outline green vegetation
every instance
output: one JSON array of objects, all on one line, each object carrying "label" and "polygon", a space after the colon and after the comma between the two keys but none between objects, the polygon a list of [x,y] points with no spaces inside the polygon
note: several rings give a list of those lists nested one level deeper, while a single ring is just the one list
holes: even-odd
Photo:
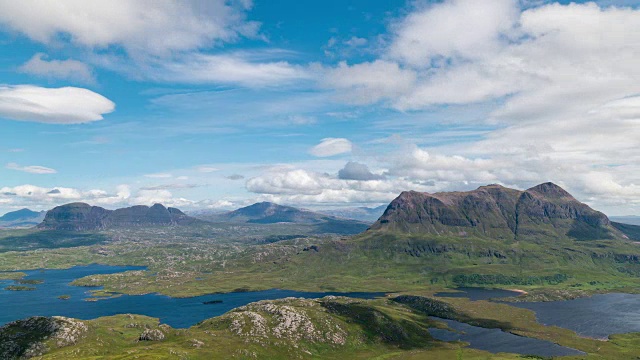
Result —
[{"label": "green vegetation", "polygon": [[32,291],[37,289],[33,287],[15,285],[11,285],[6,287],[3,289],[10,291]]},{"label": "green vegetation", "polygon": [[[253,303],[233,310],[219,317],[206,320],[188,329],[174,329],[166,325],[160,325],[157,319],[136,315],[120,315],[87,321],[58,318],[35,318],[19,322],[0,328],[0,346],[19,341],[22,355],[28,351],[41,355],[38,359],[133,358],[184,358],[195,359],[232,358],[287,359],[291,358],[350,359],[535,359],[541,358],[514,354],[495,354],[467,348],[465,343],[437,341],[429,335],[428,328],[446,328],[446,324],[430,319],[428,315],[442,315],[478,326],[502,328],[517,335],[541,339],[583,351],[587,355],[563,357],[563,359],[636,359],[640,354],[640,334],[614,335],[607,341],[579,337],[573,332],[562,328],[544,326],[536,322],[533,312],[499,303],[453,298],[439,300],[419,295],[411,295],[387,299],[365,300],[331,297],[316,300],[286,299]],[[29,337],[19,336],[20,332],[28,333]]]},{"label": "green vegetation", "polygon": [[[301,229],[278,224],[214,227],[128,229],[101,232],[87,237],[104,240],[91,245],[66,248],[41,248],[25,251],[7,251],[0,253],[0,271],[46,268],[62,268],[93,263],[148,266],[147,270],[90,276],[74,281],[79,286],[104,286],[103,290],[92,291],[91,301],[127,294],[159,293],[174,296],[191,296],[219,292],[259,290],[274,288],[314,291],[384,291],[402,293],[396,300],[353,301],[330,299],[309,303],[283,299],[277,309],[285,305],[304,312],[316,328],[327,321],[343,330],[344,345],[303,337],[278,337],[273,331],[250,342],[245,334],[255,327],[252,312],[264,317],[269,329],[276,329],[280,313],[252,304],[185,330],[173,329],[158,325],[157,320],[136,316],[119,316],[86,322],[88,330],[77,344],[60,347],[47,342],[50,351],[42,358],[65,359],[116,356],[158,358],[205,358],[246,357],[271,358],[312,357],[316,358],[489,359],[517,359],[522,357],[510,354],[495,355],[466,348],[462,343],[443,343],[428,337],[428,328],[447,326],[427,318],[436,316],[550,341],[586,352],[593,359],[630,359],[640,355],[640,334],[615,336],[608,342],[581,338],[569,330],[539,325],[530,311],[500,304],[462,299],[432,299],[433,292],[462,285],[510,288],[517,287],[528,292],[525,296],[512,299],[545,301],[578,297],[600,292],[637,291],[640,281],[639,245],[633,241],[615,240],[574,241],[569,239],[550,240],[545,237],[531,241],[396,233],[367,233],[353,237],[323,236],[293,236]],[[145,330],[159,330],[166,336],[160,341],[138,341]],[[28,240],[30,231],[12,231],[10,236],[0,235],[0,243],[16,237]],[[25,276],[21,273],[3,272],[2,277],[15,279]],[[245,325],[231,329],[234,320]],[[43,244],[41,236],[36,236],[35,244]],[[66,242],[61,234],[55,241]]]},{"label": "green vegetation", "polygon": [[66,295],[62,295],[58,296],[58,299],[63,300],[68,300],[72,297],[70,295],[64,294]]},{"label": "green vegetation", "polygon": [[17,279],[13,281],[17,284],[26,285],[36,285],[44,283],[44,281],[43,280],[31,279],[26,279],[28,280],[22,279]]},{"label": "green vegetation", "polygon": [[460,274],[453,276],[452,281],[458,286],[481,285],[546,285],[556,285],[568,280],[568,276],[565,274],[557,274],[550,276],[508,276],[501,274]]}]

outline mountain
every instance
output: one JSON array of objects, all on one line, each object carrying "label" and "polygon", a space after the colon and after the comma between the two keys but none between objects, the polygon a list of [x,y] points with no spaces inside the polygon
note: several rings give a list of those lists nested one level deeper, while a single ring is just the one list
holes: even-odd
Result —
[{"label": "mountain", "polygon": [[25,208],[23,209],[7,213],[0,218],[0,228],[32,227],[38,225],[44,218],[46,211],[36,212]]},{"label": "mountain", "polygon": [[89,205],[85,203],[72,203],[59,206],[47,212],[43,221],[37,227],[41,229],[52,230],[83,231],[100,230],[112,228],[122,228],[148,226],[164,226],[189,225],[200,221],[188,216],[178,209],[156,204],[150,207],[141,205],[113,210],[108,210],[101,207]]},{"label": "mountain", "polygon": [[344,208],[334,209],[320,210],[319,213],[347,219],[357,220],[369,223],[373,223],[383,214],[387,207],[387,205],[383,205],[378,207],[373,208],[365,207],[360,207]]},{"label": "mountain", "polygon": [[580,202],[562,188],[550,182],[541,184],[524,191],[511,189],[498,185],[483,186],[473,191],[461,192],[447,192],[431,194],[412,191],[402,193],[390,204],[378,221],[371,226],[370,231],[414,233],[426,233],[442,235],[490,237],[500,239],[512,239],[569,238],[581,240],[628,238],[623,232],[612,225],[607,216]]},{"label": "mountain", "polygon": [[368,224],[359,221],[348,219],[344,219],[328,215],[288,206],[284,206],[269,202],[261,202],[229,212],[218,214],[213,214],[199,215],[198,218],[208,221],[218,223],[273,224],[292,224],[313,226],[312,233],[357,234],[367,229]]}]

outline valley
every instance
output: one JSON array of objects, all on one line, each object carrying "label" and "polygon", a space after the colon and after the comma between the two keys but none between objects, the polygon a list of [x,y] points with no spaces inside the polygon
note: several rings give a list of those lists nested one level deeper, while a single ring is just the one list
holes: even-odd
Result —
[{"label": "valley", "polygon": [[[415,358],[514,359],[527,354],[547,357],[550,353],[531,353],[507,354],[472,348],[475,342],[444,342],[430,335],[429,328],[459,328],[480,336],[484,332],[463,326],[486,328],[545,341],[580,352],[555,354],[575,358],[633,359],[640,351],[634,344],[634,332],[626,335],[605,334],[607,341],[595,340],[568,329],[542,325],[529,308],[530,301],[566,301],[600,294],[637,293],[640,288],[640,263],[638,243],[624,233],[635,228],[616,228],[605,215],[587,207],[553,184],[545,184],[523,192],[487,186],[472,192],[434,195],[435,200],[422,194],[404,193],[391,203],[379,220],[363,233],[348,236],[338,233],[319,234],[309,229],[318,221],[252,221],[248,219],[216,223],[182,217],[186,223],[106,226],[89,231],[84,225],[74,229],[66,219],[65,230],[38,229],[12,230],[1,234],[0,276],[8,286],[18,278],[35,279],[31,269],[69,269],[81,265],[137,266],[141,268],[99,274],[88,272],[69,279],[69,290],[49,294],[59,306],[96,299],[99,306],[127,301],[127,295],[153,305],[152,296],[168,296],[205,310],[228,303],[204,305],[207,300],[225,298],[210,294],[235,294],[241,297],[273,289],[315,293],[341,293],[362,292],[388,294],[373,300],[325,297],[317,300],[282,299],[246,304],[227,313],[211,313],[211,319],[183,329],[175,328],[163,321],[131,314],[78,320],[90,329],[72,345],[58,346],[45,340],[43,358],[79,358],[116,351],[134,354],[143,351],[169,357],[235,356],[239,358],[264,357],[368,357],[374,353],[403,358]],[[525,294],[504,298],[505,303],[434,295],[460,287],[516,289]],[[292,310],[297,321],[308,321],[322,336],[299,332],[312,326],[294,322],[294,329],[281,330],[284,313]],[[144,329],[161,331],[165,339],[155,342],[133,341]],[[132,316],[146,324],[128,327],[125,320]],[[108,347],[101,339],[107,329],[112,332]],[[441,339],[456,339],[446,333],[433,332]],[[57,218],[74,219],[58,211]],[[220,353],[221,343],[226,349],[234,353]],[[442,322],[438,317],[463,324]],[[67,300],[56,299],[71,294]]]}]

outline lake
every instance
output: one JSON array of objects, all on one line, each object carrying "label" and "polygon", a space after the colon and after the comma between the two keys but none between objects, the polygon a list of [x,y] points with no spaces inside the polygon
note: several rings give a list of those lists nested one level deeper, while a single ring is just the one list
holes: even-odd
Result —
[{"label": "lake", "polygon": [[519,336],[496,329],[488,329],[474,326],[451,320],[431,317],[431,318],[445,323],[456,332],[440,329],[429,329],[430,334],[436,339],[444,341],[461,341],[468,342],[471,348],[488,351],[493,353],[506,352],[527,355],[534,355],[546,357],[556,356],[579,355],[584,353],[580,351],[555,344],[551,342],[537,339]]},{"label": "lake", "polygon": [[546,325],[553,325],[573,330],[582,336],[605,339],[611,334],[635,332],[640,332],[640,294],[611,293],[595,295],[591,297],[571,300],[546,302],[516,303],[510,305],[529,309],[534,311],[539,322]]},{"label": "lake", "polygon": [[[75,279],[94,274],[109,274],[132,270],[143,270],[143,267],[121,266],[90,265],[61,270],[38,270],[22,271],[28,275],[22,280],[42,280],[43,283],[34,285],[26,284],[24,286],[36,288],[31,291],[15,291],[5,290],[5,287],[16,284],[11,280],[0,280],[0,325],[16,320],[34,316],[63,316],[86,320],[106,316],[128,313],[144,315],[159,318],[161,322],[176,328],[187,328],[203,320],[223,314],[232,309],[256,301],[277,299],[289,297],[318,298],[330,295],[369,299],[384,296],[384,293],[303,292],[275,289],[256,292],[245,292],[207,295],[188,298],[173,298],[159,294],[136,295],[127,295],[95,301],[85,301],[90,295],[87,291],[99,289],[99,287],[80,287],[68,285]],[[68,300],[57,299],[63,295],[70,295]],[[221,303],[204,304],[204,302],[221,300]]]},{"label": "lake", "polygon": [[[590,297],[571,300],[544,302],[507,303],[512,306],[529,309],[535,312],[538,322],[545,325],[552,325],[572,330],[582,336],[601,339],[605,339],[612,334],[635,332],[640,332],[640,294],[611,293],[594,295]],[[519,293],[500,289],[466,288],[458,288],[456,292],[442,292],[434,295],[444,297],[465,297],[474,301],[494,299],[519,295]]]}]

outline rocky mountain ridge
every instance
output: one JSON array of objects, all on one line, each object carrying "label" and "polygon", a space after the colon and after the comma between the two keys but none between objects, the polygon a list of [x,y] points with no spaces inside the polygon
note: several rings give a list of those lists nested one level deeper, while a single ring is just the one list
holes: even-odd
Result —
[{"label": "rocky mountain ridge", "polygon": [[83,203],[71,203],[56,207],[46,213],[44,220],[39,224],[37,228],[48,230],[81,231],[102,230],[112,228],[120,228],[146,226],[164,226],[187,225],[198,222],[198,220],[188,216],[178,209],[157,204],[150,207],[141,205],[113,210],[108,210],[104,208]]},{"label": "rocky mountain ridge", "polygon": [[409,233],[428,233],[437,235],[478,236],[507,239],[542,238],[571,238],[580,240],[626,238],[626,235],[614,227],[605,214],[599,212],[580,202],[558,185],[548,182],[533,187],[524,191],[512,189],[497,185],[482,186],[475,190],[464,192],[423,193],[412,191],[404,192],[392,201],[378,221],[370,227],[369,231],[391,231]]}]

